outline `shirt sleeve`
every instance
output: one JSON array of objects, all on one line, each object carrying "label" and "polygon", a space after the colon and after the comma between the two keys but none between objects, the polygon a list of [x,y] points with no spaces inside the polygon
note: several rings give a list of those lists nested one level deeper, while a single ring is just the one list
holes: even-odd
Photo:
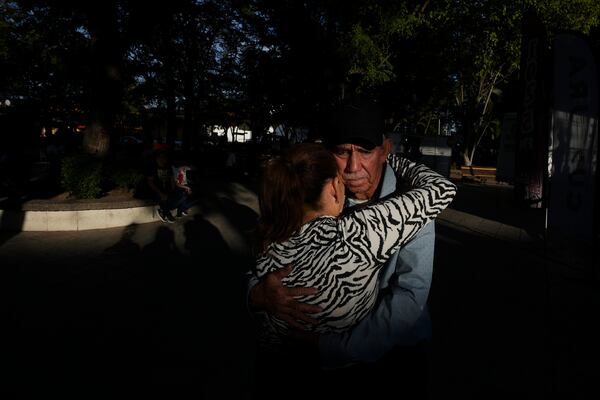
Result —
[{"label": "shirt sleeve", "polygon": [[456,186],[446,178],[422,164],[417,164],[394,156],[388,161],[400,179],[407,179],[411,189],[404,193],[396,192],[385,200],[347,214],[339,220],[339,226],[344,239],[350,248],[360,253],[363,258],[372,260],[376,263],[384,263],[404,244],[411,240],[426,223],[432,220],[451,203],[456,193]]},{"label": "shirt sleeve", "polygon": [[396,345],[412,345],[425,335],[418,331],[420,322],[428,328],[430,322],[421,320],[425,309],[431,283],[435,237],[434,222],[429,222],[406,246],[402,248],[392,260],[394,270],[383,293],[374,309],[361,322],[351,329],[342,333],[321,335],[319,341],[319,350],[322,367],[326,369],[338,368],[360,362],[374,362]]}]

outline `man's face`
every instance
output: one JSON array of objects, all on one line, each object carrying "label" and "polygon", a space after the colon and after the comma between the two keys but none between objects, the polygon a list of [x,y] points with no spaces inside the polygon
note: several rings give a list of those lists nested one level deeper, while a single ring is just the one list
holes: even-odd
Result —
[{"label": "man's face", "polygon": [[343,179],[345,186],[354,196],[357,200],[366,200],[371,199],[377,188],[382,177],[384,164],[389,152],[389,144],[386,140],[382,146],[377,146],[371,150],[366,149],[360,146],[347,143],[338,145],[333,150],[339,172]]}]

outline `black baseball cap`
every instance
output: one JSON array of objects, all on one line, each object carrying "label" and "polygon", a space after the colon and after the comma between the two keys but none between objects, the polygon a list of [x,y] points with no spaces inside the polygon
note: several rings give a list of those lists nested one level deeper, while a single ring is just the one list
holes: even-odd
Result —
[{"label": "black baseball cap", "polygon": [[327,138],[327,144],[331,147],[341,144],[348,143],[357,145],[369,150],[375,147],[383,144],[383,139],[385,131],[384,116],[382,110],[375,102],[369,101],[357,101],[339,105],[334,108],[327,119],[325,130],[325,134]]}]

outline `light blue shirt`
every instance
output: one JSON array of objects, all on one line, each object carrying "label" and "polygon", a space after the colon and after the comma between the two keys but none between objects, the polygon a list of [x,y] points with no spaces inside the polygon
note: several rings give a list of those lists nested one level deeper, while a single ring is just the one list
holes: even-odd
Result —
[{"label": "light blue shirt", "polygon": [[[381,270],[378,302],[373,310],[357,326],[343,333],[321,335],[319,341],[319,349],[322,367],[328,369],[341,367],[360,362],[374,362],[395,346],[413,345],[420,341],[431,337],[431,322],[427,306],[427,301],[431,284],[433,265],[435,234],[434,221],[425,226],[411,241],[397,252],[384,266]],[[396,177],[390,166],[386,164],[380,197],[387,196],[396,189]]]}]

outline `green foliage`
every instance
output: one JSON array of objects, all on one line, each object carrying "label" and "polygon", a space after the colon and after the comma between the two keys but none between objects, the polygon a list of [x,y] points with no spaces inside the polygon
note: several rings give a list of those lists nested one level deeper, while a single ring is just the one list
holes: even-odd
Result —
[{"label": "green foliage", "polygon": [[61,163],[61,183],[70,196],[80,199],[89,199],[101,197],[105,191],[116,187],[125,190],[138,190],[143,182],[144,177],[140,170],[134,166],[129,162],[124,162],[109,158],[98,158],[85,153],[80,153],[64,157]]},{"label": "green foliage", "polygon": [[396,43],[414,38],[418,31],[424,27],[427,22],[421,8],[417,7],[412,11],[409,7],[409,2],[390,2],[369,1],[361,3],[353,17],[357,20],[350,25],[346,33],[342,32],[337,43],[339,47],[339,52],[349,67],[345,74],[357,81],[357,91],[363,91],[382,86],[396,78],[393,61]]},{"label": "green foliage", "polygon": [[[309,126],[320,107],[359,91],[380,98],[389,110],[391,125],[417,126],[420,120],[425,128],[443,113],[462,129],[466,144],[475,145],[482,132],[489,136],[498,117],[494,105],[503,99],[499,91],[519,74],[522,11],[532,6],[544,23],[550,36],[559,30],[571,29],[585,34],[600,24],[600,2],[596,0],[288,0],[277,1],[189,0],[161,3],[149,8],[145,3],[120,0],[74,2],[0,0],[0,91],[16,105],[21,98],[35,103],[40,112],[30,113],[42,125],[56,120],[91,124],[95,118],[111,134],[116,121],[140,126],[152,118],[166,121],[169,134],[174,135],[178,114],[184,114],[184,135],[198,134],[204,124],[238,125],[244,121],[255,130],[255,139],[270,125]],[[133,185],[126,177],[117,178],[122,185]]]},{"label": "green foliage", "polygon": [[61,168],[61,182],[65,190],[72,196],[81,199],[99,198],[102,194],[103,168],[102,161],[86,154],[76,154],[74,155],[65,157],[62,161]]},{"label": "green foliage", "polygon": [[544,23],[549,29],[550,33],[561,29],[578,31],[584,34],[588,34],[592,28],[600,25],[600,3],[596,0],[525,0],[526,5],[534,8]]},{"label": "green foliage", "polygon": [[123,168],[117,168],[112,171],[109,175],[109,180],[115,184],[118,188],[125,189],[137,189],[143,181],[144,177],[137,169],[129,167]]},{"label": "green foliage", "polygon": [[379,45],[376,38],[368,34],[361,25],[356,25],[348,35],[348,45],[347,54],[351,55],[350,60],[351,67],[347,75],[357,75],[361,78],[360,87],[381,85],[393,78],[393,67],[389,60],[389,56]]}]

